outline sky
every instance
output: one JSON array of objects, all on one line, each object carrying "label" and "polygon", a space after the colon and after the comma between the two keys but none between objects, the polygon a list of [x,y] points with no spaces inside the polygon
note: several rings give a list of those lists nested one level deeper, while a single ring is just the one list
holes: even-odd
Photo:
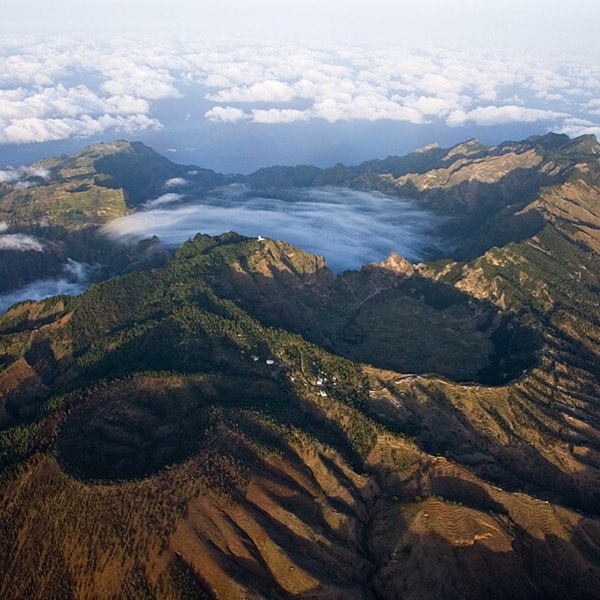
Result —
[{"label": "sky", "polygon": [[5,32],[29,32],[60,33],[87,32],[128,34],[134,32],[180,32],[232,36],[245,35],[286,38],[368,42],[377,41],[396,42],[406,38],[446,43],[463,39],[487,42],[504,40],[510,44],[521,43],[525,40],[545,46],[589,50],[594,48],[600,9],[594,0],[572,0],[567,3],[561,0],[453,0],[421,0],[417,2],[402,0],[253,0],[128,0],[90,0],[83,2],[76,0],[4,0],[1,30]]},{"label": "sky", "polygon": [[474,136],[489,144],[553,130],[573,135],[600,132],[600,45],[596,42],[600,4],[589,1],[536,1],[424,0],[420,2],[377,0],[354,2],[347,0],[269,1],[214,0],[79,1],[3,0],[0,24],[0,168],[28,164],[50,154],[76,151],[87,144],[117,138],[140,139],[175,161],[231,172],[247,172],[271,164],[350,164],[402,153],[433,143],[449,146]]}]

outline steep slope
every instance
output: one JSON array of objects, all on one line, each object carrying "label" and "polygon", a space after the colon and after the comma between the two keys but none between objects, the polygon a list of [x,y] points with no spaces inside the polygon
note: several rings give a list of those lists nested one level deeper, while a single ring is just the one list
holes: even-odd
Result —
[{"label": "steep slope", "polygon": [[[597,507],[598,444],[600,373],[599,365],[600,323],[597,309],[600,286],[600,274],[598,257],[600,192],[598,177],[597,143],[589,150],[589,140],[583,139],[567,148],[575,153],[584,142],[582,161],[565,182],[544,188],[526,210],[537,210],[544,218],[544,227],[538,234],[525,241],[490,250],[470,263],[447,264],[441,267],[422,266],[421,273],[452,285],[473,296],[491,301],[503,309],[517,312],[543,335],[544,347],[539,367],[509,389],[505,405],[497,404],[494,409],[502,419],[504,432],[496,440],[514,447],[515,475],[523,475],[556,492],[568,494],[570,500],[585,510],[595,511]],[[524,441],[537,450],[533,454],[526,448],[516,449]],[[574,492],[573,482],[587,489]],[[530,453],[526,461],[518,457]]]},{"label": "steep slope", "polygon": [[453,239],[456,246],[454,257],[462,260],[474,258],[494,246],[527,239],[540,231],[543,226],[543,218],[534,207],[524,211],[544,188],[580,175],[579,170],[583,164],[597,177],[597,159],[600,146],[593,136],[584,136],[571,140],[568,136],[551,133],[542,136],[534,136],[523,141],[505,142],[496,146],[486,146],[473,139],[448,149],[431,146],[404,156],[366,162],[356,167],[337,166],[327,169],[276,167],[260,170],[244,180],[256,188],[276,195],[289,188],[331,185],[382,191],[416,199],[424,206],[452,218],[441,232]]},{"label": "steep slope", "polygon": [[[13,381],[17,393],[5,392],[4,464],[13,463],[3,485],[3,569],[8,597],[67,597],[76,589],[78,596],[240,597],[424,597],[565,597],[575,585],[580,597],[593,597],[600,577],[597,561],[600,533],[596,518],[584,518],[565,505],[596,512],[600,480],[588,452],[569,452],[564,432],[547,430],[549,420],[538,421],[545,364],[519,383],[497,389],[457,385],[446,381],[358,367],[281,330],[266,329],[230,301],[221,299],[213,292],[215,255],[235,263],[240,256],[278,273],[289,246],[228,235],[216,240],[203,236],[185,245],[169,268],[126,276],[94,287],[79,298],[32,305],[10,311],[3,319],[4,340],[12,340],[13,362],[3,371],[5,386],[23,362],[31,372]],[[318,286],[320,261],[296,250],[292,280]],[[590,426],[587,444],[594,444],[594,428]],[[560,564],[549,578],[545,566]],[[584,421],[575,426],[582,436]]]},{"label": "steep slope", "polygon": [[591,186],[598,178],[598,158],[600,146],[594,136],[582,136],[573,140],[567,136],[550,133],[544,136],[535,136],[519,142],[506,142],[495,147],[486,147],[473,140],[452,148],[439,158],[438,163],[424,169],[385,169],[386,162],[370,164],[369,168],[373,170],[381,180],[392,185],[396,192],[417,198],[427,206],[455,216],[447,225],[448,233],[456,239],[455,257],[463,260],[476,257],[493,247],[530,238],[543,228],[545,214],[534,201],[549,187],[563,185],[566,181],[584,182]]},{"label": "steep slope", "polygon": [[478,256],[493,246],[529,238],[543,228],[543,216],[532,202],[546,185],[565,183],[571,177],[579,178],[581,168],[593,169],[582,180],[590,183],[597,178],[597,170],[588,159],[597,157],[598,145],[594,138],[584,136],[574,140],[553,133],[518,142],[508,142],[490,148],[472,140],[449,149],[430,147],[405,156],[367,162],[355,167],[336,166],[328,169],[304,166],[266,168],[247,176],[226,176],[198,167],[174,164],[140,142],[119,141],[89,146],[73,156],[54,157],[15,171],[13,180],[0,186],[0,234],[8,227],[10,235],[33,237],[37,250],[14,239],[0,245],[0,265],[8,275],[1,284],[0,291],[21,285],[34,279],[57,275],[65,265],[65,256],[81,262],[108,264],[110,273],[117,273],[144,258],[146,250],[120,247],[96,234],[99,227],[130,212],[168,203],[171,208],[228,183],[244,183],[253,193],[293,200],[299,189],[318,186],[339,186],[384,192],[416,199],[421,205],[442,215],[446,221],[439,234],[455,243],[454,258],[469,259]]}]

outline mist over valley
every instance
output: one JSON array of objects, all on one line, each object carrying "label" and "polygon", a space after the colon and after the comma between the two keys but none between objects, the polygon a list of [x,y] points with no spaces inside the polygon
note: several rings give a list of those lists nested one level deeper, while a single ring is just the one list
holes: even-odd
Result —
[{"label": "mist over valley", "polygon": [[429,0],[425,2],[310,0],[143,1],[2,0],[0,47],[0,599],[255,600],[599,600],[600,574],[600,11],[600,2]]},{"label": "mist over valley", "polygon": [[[235,184],[196,199],[170,193],[171,198],[160,197],[147,203],[148,209],[134,213],[113,221],[104,227],[105,235],[117,240],[138,239],[155,235],[167,245],[177,246],[197,233],[215,235],[228,231],[234,231],[249,236],[260,236],[284,240],[306,251],[323,256],[334,273],[349,269],[358,269],[365,263],[384,260],[392,252],[397,252],[414,263],[438,254],[445,245],[435,231],[443,218],[418,206],[413,200],[390,196],[374,191],[360,191],[343,188],[330,187],[287,191],[282,198],[258,196],[245,185]],[[178,206],[166,207],[167,202],[176,202]],[[159,203],[162,208],[151,208]]]},{"label": "mist over valley", "polygon": [[63,275],[57,278],[36,280],[23,287],[4,294],[0,294],[0,314],[4,313],[9,307],[16,303],[29,300],[38,301],[52,296],[61,295],[66,295],[73,296],[81,293],[87,288],[91,281],[91,276],[94,270],[90,265],[86,265],[70,260],[65,265]]}]

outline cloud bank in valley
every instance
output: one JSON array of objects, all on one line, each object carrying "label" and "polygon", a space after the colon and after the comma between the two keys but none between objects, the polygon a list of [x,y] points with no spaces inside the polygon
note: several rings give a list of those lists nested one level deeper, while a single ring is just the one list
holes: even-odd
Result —
[{"label": "cloud bank in valley", "polygon": [[108,236],[119,239],[140,238],[156,235],[166,244],[176,246],[200,232],[213,235],[232,230],[248,236],[262,236],[284,240],[310,252],[325,256],[329,267],[336,271],[359,267],[364,263],[383,260],[394,250],[414,261],[422,260],[431,249],[438,248],[440,243],[434,231],[440,219],[416,207],[413,202],[374,192],[363,192],[340,188],[324,188],[301,191],[294,200],[257,197],[249,194],[244,186],[234,185],[198,202],[170,210],[162,208],[132,214],[112,222],[103,229]]},{"label": "cloud bank in valley", "polygon": [[[26,251],[43,252],[44,246],[41,240],[33,236],[21,233],[7,233],[10,228],[9,224],[3,221],[0,221],[0,250],[8,250],[24,252]],[[26,173],[29,172],[36,172],[36,169],[25,168],[21,170]],[[16,170],[13,172],[20,172]]]},{"label": "cloud bank in valley", "polygon": [[[0,235],[0,250],[32,251],[39,252],[43,252],[43,244],[35,237],[24,234],[14,233],[16,234],[6,234]],[[6,231],[5,224],[0,224],[0,232]]]},{"label": "cloud bank in valley", "polygon": [[0,314],[3,314],[9,307],[18,302],[29,300],[38,301],[56,295],[76,295],[81,293],[89,286],[89,276],[92,269],[90,266],[69,259],[64,268],[64,276],[51,279],[37,280],[19,289],[0,295]]},{"label": "cloud bank in valley", "polygon": [[[10,167],[5,170],[0,170],[0,183],[16,184],[16,187],[29,187],[34,184],[35,179],[47,180],[49,178],[50,174],[48,170],[43,168],[27,166],[22,166],[18,167]],[[24,181],[33,177],[34,181]]]},{"label": "cloud bank in valley", "polygon": [[227,41],[200,41],[196,38],[125,38],[87,39],[18,37],[7,35],[0,42],[0,144],[17,144],[110,134],[137,135],[163,127],[165,101],[172,111],[181,111],[181,120],[201,119],[218,124],[282,125],[312,121],[329,123],[391,121],[420,126],[434,123],[447,128],[470,126],[487,127],[511,123],[536,123],[541,128],[576,134],[600,132],[600,109],[595,98],[600,95],[600,68],[594,57],[564,55],[452,51],[430,46],[368,45],[346,46]]}]

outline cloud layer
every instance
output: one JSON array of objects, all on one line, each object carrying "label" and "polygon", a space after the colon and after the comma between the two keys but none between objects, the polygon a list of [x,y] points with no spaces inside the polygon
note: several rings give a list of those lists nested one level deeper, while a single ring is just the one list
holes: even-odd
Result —
[{"label": "cloud layer", "polygon": [[[5,234],[0,236],[0,250],[34,251],[39,252],[43,252],[43,244],[35,237],[23,234]],[[2,223],[0,227],[0,232],[6,230],[5,223]]]},{"label": "cloud layer", "polygon": [[340,188],[326,188],[302,191],[294,201],[250,196],[243,186],[234,185],[200,202],[173,209],[155,209],[130,215],[109,223],[103,231],[112,238],[142,238],[156,235],[165,243],[175,246],[201,232],[213,235],[232,230],[250,236],[262,235],[276,239],[283,239],[308,251],[324,256],[329,266],[336,271],[359,267],[364,263],[383,260],[394,250],[412,260],[422,260],[430,249],[438,247],[439,241],[434,232],[439,220],[428,213],[416,207],[412,202],[373,192],[362,192]]},{"label": "cloud layer", "polygon": [[484,127],[514,123],[540,123],[540,128],[577,132],[596,131],[600,123],[600,68],[593,57],[511,54],[479,50],[467,53],[428,46],[373,45],[351,46],[252,43],[235,41],[199,41],[195,38],[73,39],[64,37],[53,39],[5,36],[0,41],[0,144],[13,144],[51,141],[113,132],[128,135],[163,127],[165,104],[171,113],[179,110],[186,121],[200,116],[214,123],[272,125],[311,121],[338,122],[389,120],[417,125],[436,123],[447,128],[474,125]]},{"label": "cloud layer", "polygon": [[0,314],[3,314],[9,307],[18,302],[29,300],[41,300],[45,298],[61,294],[68,295],[76,295],[83,292],[89,286],[89,275],[91,268],[87,265],[69,259],[65,265],[63,277],[35,281],[20,289],[4,294],[0,295]]}]

